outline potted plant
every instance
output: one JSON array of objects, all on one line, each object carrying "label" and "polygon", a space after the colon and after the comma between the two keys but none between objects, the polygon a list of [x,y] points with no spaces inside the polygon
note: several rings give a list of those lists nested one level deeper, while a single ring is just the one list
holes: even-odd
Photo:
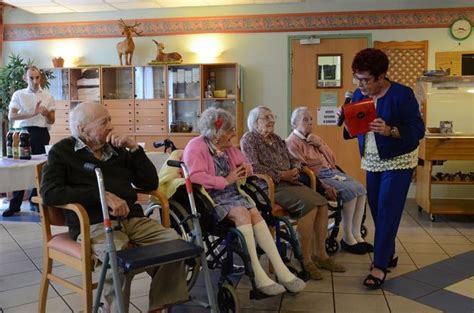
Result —
[{"label": "potted plant", "polygon": [[[20,89],[26,88],[28,84],[24,80],[23,78],[27,67],[32,65],[33,61],[29,59],[25,62],[23,58],[18,55],[11,54],[9,58],[8,64],[1,68],[0,69],[0,100],[1,122],[2,155],[6,155],[6,145],[5,138],[9,128],[8,113],[8,107],[12,96],[14,92]],[[45,71],[41,70],[42,77],[41,84],[41,88],[48,88],[49,84],[48,80],[54,78],[52,71]]]}]

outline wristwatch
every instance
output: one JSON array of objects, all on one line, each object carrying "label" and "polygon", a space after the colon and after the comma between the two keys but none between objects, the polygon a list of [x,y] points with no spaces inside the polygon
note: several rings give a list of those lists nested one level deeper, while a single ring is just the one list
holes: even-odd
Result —
[{"label": "wristwatch", "polygon": [[396,128],[392,126],[390,128],[390,135],[391,137],[395,137],[397,133],[396,130]]}]

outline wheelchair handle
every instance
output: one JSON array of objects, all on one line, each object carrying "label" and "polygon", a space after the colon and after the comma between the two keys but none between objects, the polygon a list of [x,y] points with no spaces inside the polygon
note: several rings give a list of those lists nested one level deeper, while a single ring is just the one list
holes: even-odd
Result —
[{"label": "wheelchair handle", "polygon": [[111,222],[108,210],[108,206],[106,201],[105,192],[104,182],[102,173],[100,168],[98,165],[91,163],[85,163],[83,166],[84,170],[88,171],[89,172],[95,172],[98,185],[99,192],[99,196],[101,204],[103,217],[103,221],[104,227],[106,232],[111,231],[112,227],[111,226]]},{"label": "wheelchair handle", "polygon": [[175,160],[168,160],[167,163],[168,166],[175,167],[181,167],[181,164],[184,164],[184,162]]}]

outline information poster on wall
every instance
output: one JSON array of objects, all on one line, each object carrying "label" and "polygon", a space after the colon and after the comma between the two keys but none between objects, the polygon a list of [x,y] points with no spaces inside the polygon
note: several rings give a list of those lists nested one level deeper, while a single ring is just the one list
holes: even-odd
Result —
[{"label": "information poster on wall", "polygon": [[320,95],[320,107],[323,108],[333,108],[337,107],[337,92],[321,92]]},{"label": "information poster on wall", "polygon": [[336,110],[337,112],[337,92],[330,91],[320,92],[320,107],[317,111],[317,125],[337,125]]},{"label": "information poster on wall", "polygon": [[337,109],[338,108],[335,107],[331,108],[321,108],[317,110],[317,121],[318,125],[337,125],[337,120],[336,113]]}]

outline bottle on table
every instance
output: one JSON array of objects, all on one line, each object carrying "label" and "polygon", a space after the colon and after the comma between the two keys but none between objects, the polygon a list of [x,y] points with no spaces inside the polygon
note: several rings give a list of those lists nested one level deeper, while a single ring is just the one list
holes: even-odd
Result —
[{"label": "bottle on table", "polygon": [[13,158],[13,137],[14,129],[12,128],[10,128],[7,134],[6,141],[6,150],[7,158]]},{"label": "bottle on table", "polygon": [[13,157],[15,159],[19,159],[19,138],[20,133],[19,129],[16,128],[14,129],[12,145]]},{"label": "bottle on table", "polygon": [[30,135],[27,129],[26,128],[22,128],[20,132],[19,139],[19,153],[20,159],[31,159],[31,152]]}]

